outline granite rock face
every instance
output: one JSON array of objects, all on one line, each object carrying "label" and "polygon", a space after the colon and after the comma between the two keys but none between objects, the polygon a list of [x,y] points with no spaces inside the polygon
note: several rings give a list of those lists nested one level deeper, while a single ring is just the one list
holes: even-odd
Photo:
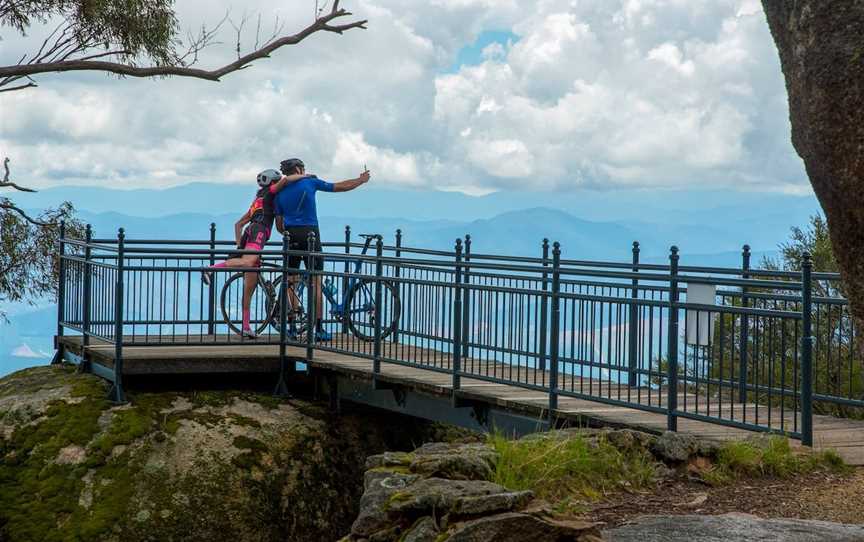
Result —
[{"label": "granite rock face", "polygon": [[417,542],[456,541],[575,541],[588,542],[601,539],[594,525],[586,523],[566,523],[552,520],[542,507],[531,508],[534,496],[530,491],[511,491],[488,480],[493,476],[497,454],[489,445],[476,443],[464,444],[431,443],[422,446],[410,454],[387,453],[367,458],[365,480],[365,492],[361,500],[361,510],[345,541]]},{"label": "granite rock face", "polygon": [[764,519],[745,514],[727,514],[719,516],[648,516],[640,518],[629,524],[604,532],[605,538],[611,542],[724,542],[733,540],[737,542],[764,542],[773,541],[796,542],[854,542],[864,540],[864,526],[815,521],[779,519]]},{"label": "granite rock face", "polygon": [[64,540],[111,541],[249,541],[334,540],[348,531],[360,505],[365,458],[394,446],[405,446],[423,436],[411,435],[416,421],[392,416],[352,415],[332,418],[325,408],[300,401],[283,402],[267,394],[221,391],[131,393],[129,404],[118,406],[107,401],[105,383],[94,376],[78,374],[71,367],[37,367],[0,378],[0,539],[19,542]]}]

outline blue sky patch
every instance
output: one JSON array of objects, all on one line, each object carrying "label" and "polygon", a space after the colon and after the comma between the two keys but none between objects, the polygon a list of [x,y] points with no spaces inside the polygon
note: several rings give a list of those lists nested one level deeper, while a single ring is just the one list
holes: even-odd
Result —
[{"label": "blue sky patch", "polygon": [[475,41],[475,42],[462,48],[457,54],[456,58],[448,73],[455,73],[463,66],[480,65],[484,60],[482,54],[483,50],[489,45],[497,42],[506,47],[508,42],[515,43],[519,40],[519,36],[508,30],[492,30],[482,32]]}]

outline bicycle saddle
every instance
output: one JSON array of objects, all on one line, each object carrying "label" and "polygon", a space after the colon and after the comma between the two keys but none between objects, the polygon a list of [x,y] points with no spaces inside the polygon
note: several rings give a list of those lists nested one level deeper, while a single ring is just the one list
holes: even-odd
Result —
[{"label": "bicycle saddle", "polygon": [[359,234],[359,237],[366,239],[378,239],[383,237],[379,234]]}]

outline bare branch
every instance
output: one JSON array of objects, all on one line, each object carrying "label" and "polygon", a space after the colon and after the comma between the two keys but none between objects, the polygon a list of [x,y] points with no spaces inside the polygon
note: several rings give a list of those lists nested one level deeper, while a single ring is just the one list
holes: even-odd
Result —
[{"label": "bare branch", "polygon": [[8,88],[0,88],[0,93],[21,90],[26,88],[37,87],[38,85],[32,82],[30,82],[25,84]]},{"label": "bare branch", "polygon": [[5,209],[13,211],[22,216],[26,220],[32,224],[39,226],[47,226],[54,225],[54,223],[43,222],[32,218],[29,216],[22,210],[13,204],[6,198],[2,198],[0,201],[0,209]]},{"label": "bare branch", "polygon": [[9,180],[10,175],[9,164],[10,160],[7,156],[4,160],[4,164],[5,174],[2,182],[0,182],[0,187],[10,187],[20,191],[33,193],[37,192],[36,190],[20,186],[13,182]]},{"label": "bare branch", "polygon": [[329,14],[319,18],[312,24],[295,34],[279,38],[245,55],[240,56],[233,62],[212,70],[193,68],[181,65],[173,65],[142,67],[115,62],[98,60],[66,59],[43,62],[31,62],[27,64],[0,67],[0,86],[8,83],[10,78],[53,72],[80,71],[94,70],[107,72],[123,76],[138,77],[160,77],[167,76],[190,77],[213,81],[218,81],[223,77],[246,67],[256,60],[267,58],[276,50],[285,46],[298,44],[316,32],[323,31],[341,34],[349,29],[358,28],[366,29],[367,19],[340,25],[330,25],[332,21],[353,14],[338,8],[339,2],[335,1]]}]

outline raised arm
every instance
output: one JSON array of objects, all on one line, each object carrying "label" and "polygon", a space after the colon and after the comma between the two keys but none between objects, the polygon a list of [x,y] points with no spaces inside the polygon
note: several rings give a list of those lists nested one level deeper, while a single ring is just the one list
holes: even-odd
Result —
[{"label": "raised arm", "polygon": [[360,176],[354,179],[345,180],[340,182],[334,183],[333,188],[333,192],[345,192],[353,190],[368,182],[370,178],[370,172],[366,169]]},{"label": "raised arm", "polygon": [[289,184],[305,178],[315,176],[311,174],[293,174],[287,176],[283,175],[280,180],[270,186],[271,193],[277,193]]}]

